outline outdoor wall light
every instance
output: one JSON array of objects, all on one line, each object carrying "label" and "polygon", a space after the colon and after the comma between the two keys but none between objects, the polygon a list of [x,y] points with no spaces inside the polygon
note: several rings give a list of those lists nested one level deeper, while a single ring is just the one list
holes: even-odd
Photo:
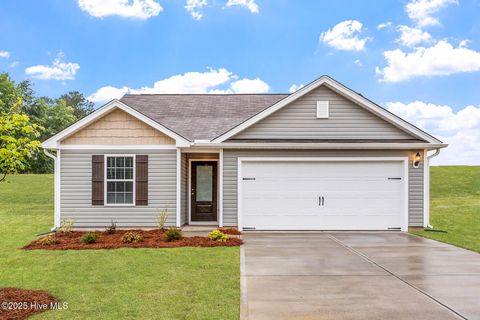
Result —
[{"label": "outdoor wall light", "polygon": [[417,152],[414,158],[413,164],[413,168],[419,168],[421,157],[420,153],[418,152]]}]

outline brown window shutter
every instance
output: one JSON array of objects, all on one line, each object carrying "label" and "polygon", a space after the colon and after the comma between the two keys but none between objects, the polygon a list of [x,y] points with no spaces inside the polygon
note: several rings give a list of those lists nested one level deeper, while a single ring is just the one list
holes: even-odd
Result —
[{"label": "brown window shutter", "polygon": [[135,189],[136,195],[136,205],[143,206],[148,205],[148,155],[136,155],[136,191]]},{"label": "brown window shutter", "polygon": [[92,205],[104,205],[104,178],[105,180],[104,173],[104,155],[92,155]]}]

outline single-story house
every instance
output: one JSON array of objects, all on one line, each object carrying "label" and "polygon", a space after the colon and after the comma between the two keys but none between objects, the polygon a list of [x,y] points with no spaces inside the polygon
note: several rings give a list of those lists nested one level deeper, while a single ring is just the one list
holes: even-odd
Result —
[{"label": "single-story house", "polygon": [[119,227],[154,227],[157,216],[163,209],[168,208],[167,225],[180,227],[186,225],[211,225],[249,230],[406,230],[410,227],[424,227],[429,225],[429,158],[436,155],[446,144],[329,77],[323,76],[291,94],[128,94],[119,100],[114,100],[42,143],[45,152],[55,159],[55,227],[59,227],[62,217],[75,218],[77,228],[101,228],[115,221]]}]

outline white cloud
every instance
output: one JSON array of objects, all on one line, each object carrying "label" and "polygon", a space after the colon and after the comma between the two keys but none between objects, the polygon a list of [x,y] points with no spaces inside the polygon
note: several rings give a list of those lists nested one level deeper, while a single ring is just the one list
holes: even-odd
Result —
[{"label": "white cloud", "polygon": [[80,68],[79,64],[70,62],[63,62],[64,55],[61,51],[57,56],[57,58],[53,61],[52,66],[40,65],[32,66],[25,68],[25,73],[33,78],[44,80],[51,80],[49,79],[58,80],[74,80],[77,72]]},{"label": "white cloud", "polygon": [[231,83],[230,87],[234,94],[235,93],[265,93],[269,91],[270,89],[269,85],[265,82],[258,78],[254,79],[250,79],[244,78],[245,79],[238,80]]},{"label": "white cloud", "polygon": [[157,1],[153,0],[78,0],[78,6],[92,16],[99,18],[110,16],[117,16],[141,19],[147,19],[158,15],[163,9]]},{"label": "white cloud", "polygon": [[10,52],[6,51],[0,51],[0,58],[9,58],[10,56]]},{"label": "white cloud", "polygon": [[17,61],[13,61],[13,62],[9,64],[9,68],[14,68],[15,67],[20,63]]},{"label": "white cloud", "polygon": [[111,86],[104,86],[88,97],[87,99],[91,101],[96,103],[103,102],[107,102],[113,99],[119,99],[125,94],[129,92],[131,90],[127,87],[118,88]]},{"label": "white cloud", "polygon": [[448,148],[442,150],[439,157],[434,159],[434,164],[459,164],[480,165],[480,106],[476,106],[470,105],[456,112],[450,106],[444,105],[438,105],[417,101],[406,104],[399,102],[395,102],[387,104],[388,109],[392,112],[432,134],[441,140],[449,144]]},{"label": "white cloud", "polygon": [[328,30],[320,35],[320,40],[326,44],[334,48],[339,50],[354,51],[360,51],[365,49],[365,44],[370,38],[367,37],[363,38],[359,38],[359,35],[362,31],[362,23],[356,20],[347,20],[337,24],[333,28]]},{"label": "white cloud", "polygon": [[391,28],[392,24],[392,22],[390,21],[386,21],[388,22],[378,24],[377,26],[377,30],[381,30],[387,28],[387,29]]},{"label": "white cloud", "polygon": [[248,9],[250,12],[255,13],[259,13],[259,7],[255,0],[228,0],[227,4],[225,5],[228,7],[236,6],[240,6]]},{"label": "white cloud", "polygon": [[194,19],[198,20],[202,19],[203,15],[201,11],[202,8],[208,4],[206,0],[187,0],[187,1],[184,7],[187,11]]},{"label": "white cloud", "polygon": [[[210,69],[205,72],[189,72],[182,74],[172,76],[155,82],[152,87],[143,87],[139,89],[130,88],[125,86],[120,88],[109,86],[102,87],[87,98],[90,100],[97,103],[110,101],[112,99],[119,98],[127,93],[138,94],[146,93],[151,94],[173,93],[180,94],[198,94],[215,93],[219,94],[234,93],[262,93],[269,92],[270,86],[259,78],[253,79],[244,78],[238,81],[238,77],[223,67],[218,69]],[[221,88],[226,86],[227,88]]]},{"label": "white cloud", "polygon": [[362,62],[358,59],[357,58],[354,62],[354,64],[355,64],[360,67],[364,66],[363,65]]},{"label": "white cloud", "polygon": [[458,4],[458,0],[412,0],[405,6],[405,10],[408,14],[409,18],[416,22],[420,27],[435,25],[441,24],[440,23],[437,18],[432,16],[441,9],[451,4]]},{"label": "white cloud", "polygon": [[397,31],[401,32],[399,39],[396,40],[403,45],[408,47],[412,47],[425,42],[429,42],[432,40],[431,35],[427,32],[417,28],[413,28],[405,25],[401,25],[397,27]]},{"label": "white cloud", "polygon": [[480,71],[480,52],[469,49],[464,46],[455,47],[443,40],[430,47],[426,48],[422,47],[417,48],[412,52],[406,53],[399,49],[384,52],[384,56],[387,62],[387,66],[382,69],[376,68],[377,75],[381,76],[380,81],[389,82],[397,82],[407,80],[413,77],[424,76],[435,76],[448,75],[456,73]]},{"label": "white cloud", "polygon": [[292,93],[299,90],[300,89],[304,87],[304,84],[292,84],[289,89],[289,93]]}]

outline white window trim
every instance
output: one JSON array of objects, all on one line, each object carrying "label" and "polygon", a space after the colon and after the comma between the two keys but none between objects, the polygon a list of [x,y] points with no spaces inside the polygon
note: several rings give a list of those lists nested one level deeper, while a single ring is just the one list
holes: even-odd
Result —
[{"label": "white window trim", "polygon": [[[104,206],[113,207],[135,207],[136,205],[136,154],[105,154],[104,157]],[[108,160],[107,162],[108,157],[133,157],[133,179],[116,179],[112,180],[107,178],[107,172]],[[109,181],[121,182],[123,181],[128,182],[133,181],[133,196],[131,204],[127,204],[107,203],[107,185]]]},{"label": "white window trim", "polygon": [[363,162],[382,162],[387,161],[398,162],[402,162],[403,168],[403,200],[402,209],[403,213],[401,231],[407,232],[408,230],[409,196],[408,198],[409,184],[408,167],[409,161],[409,157],[238,157],[237,162],[237,226],[239,231],[243,231],[243,205],[241,200],[243,195],[242,178],[242,164],[245,162],[333,162],[350,162],[354,161]]}]

